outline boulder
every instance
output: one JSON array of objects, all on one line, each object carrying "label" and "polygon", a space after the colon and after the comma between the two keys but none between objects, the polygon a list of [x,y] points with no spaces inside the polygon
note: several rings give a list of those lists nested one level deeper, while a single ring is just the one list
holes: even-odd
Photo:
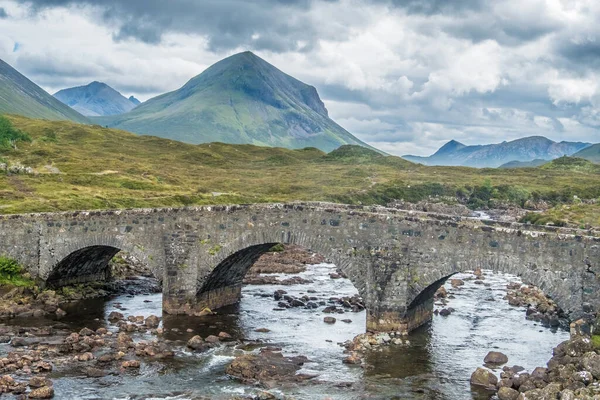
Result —
[{"label": "boulder", "polygon": [[108,319],[109,321],[114,323],[115,322],[119,321],[124,320],[124,316],[123,314],[119,312],[114,311],[109,314]]},{"label": "boulder", "polygon": [[279,352],[272,351],[267,349],[262,349],[259,354],[247,354],[237,357],[226,369],[226,373],[244,382],[278,382],[301,381],[314,377],[296,373],[308,359],[303,356],[289,357],[285,357]]},{"label": "boulder", "polygon": [[90,336],[94,334],[95,332],[92,330],[86,327],[82,329],[81,330],[79,333],[80,336]]},{"label": "boulder", "polygon": [[336,322],[336,318],[332,317],[324,317],[323,321],[328,324],[334,324]]},{"label": "boulder", "polygon": [[478,386],[493,390],[494,390],[498,382],[498,378],[490,371],[487,369],[479,367],[473,373],[470,379],[470,383],[475,386]]},{"label": "boulder", "polygon": [[125,369],[130,368],[140,368],[141,364],[140,361],[136,360],[130,360],[126,361],[123,361],[121,365],[121,367]]},{"label": "boulder", "polygon": [[32,390],[28,395],[29,399],[49,399],[54,397],[54,390],[52,386],[45,386],[43,387],[37,388]]},{"label": "boulder", "polygon": [[357,354],[353,352],[353,353],[343,359],[343,363],[352,365],[361,364],[362,360],[361,359]]},{"label": "boulder", "polygon": [[144,323],[147,328],[151,329],[156,328],[158,327],[160,323],[160,319],[159,317],[154,315],[150,315],[150,316],[146,318]]},{"label": "boulder", "polygon": [[500,387],[497,394],[499,400],[515,400],[519,397],[519,393],[517,390],[507,387]]},{"label": "boulder", "polygon": [[38,388],[46,386],[52,386],[52,383],[47,378],[40,376],[34,376],[29,380],[28,384],[30,388]]},{"label": "boulder", "polygon": [[584,370],[592,374],[595,379],[600,379],[600,356],[594,352],[589,352],[584,355],[581,360],[581,364]]},{"label": "boulder", "polygon": [[205,342],[210,343],[212,344],[217,343],[220,341],[220,338],[216,336],[212,335],[209,335],[209,336],[205,338]]},{"label": "boulder", "polygon": [[500,365],[504,364],[508,362],[508,357],[504,354],[500,352],[495,351],[491,351],[485,356],[484,360],[484,364],[493,364]]},{"label": "boulder", "polygon": [[222,340],[227,340],[232,339],[232,337],[229,333],[225,332],[220,332],[218,335],[218,337]]},{"label": "boulder", "polygon": [[86,352],[86,353],[78,355],[77,357],[78,361],[86,362],[91,360],[94,359],[94,355],[90,352]]},{"label": "boulder", "polygon": [[464,281],[460,279],[451,279],[450,282],[452,287],[455,288],[459,287],[464,285]]}]

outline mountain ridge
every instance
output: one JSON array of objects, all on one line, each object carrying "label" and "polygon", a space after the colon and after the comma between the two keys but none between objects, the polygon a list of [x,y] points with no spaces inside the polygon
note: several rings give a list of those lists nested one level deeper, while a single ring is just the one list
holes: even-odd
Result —
[{"label": "mountain ridge", "polygon": [[0,114],[14,114],[34,118],[41,118],[51,120],[68,120],[81,123],[91,123],[87,118],[56,99],[40,87],[0,58]]},{"label": "mountain ridge", "polygon": [[483,145],[472,145],[466,146],[453,140],[448,142],[432,155],[428,157],[424,157],[408,155],[402,156],[406,160],[432,166],[453,166],[484,167],[498,167],[511,162],[530,162],[534,160],[551,160],[565,155],[569,156],[591,145],[590,143],[578,142],[555,142],[543,136],[530,136],[500,143]]},{"label": "mountain ridge", "polygon": [[344,144],[355,144],[370,148],[372,147],[361,141],[330,119],[326,108],[314,87],[306,84],[286,74],[251,52],[242,52],[217,62],[176,90],[150,99],[126,114],[109,117],[95,117],[94,121],[102,125],[138,133],[158,136],[194,144],[217,142],[237,144],[252,144],[291,148],[316,147],[324,151],[330,151]]}]

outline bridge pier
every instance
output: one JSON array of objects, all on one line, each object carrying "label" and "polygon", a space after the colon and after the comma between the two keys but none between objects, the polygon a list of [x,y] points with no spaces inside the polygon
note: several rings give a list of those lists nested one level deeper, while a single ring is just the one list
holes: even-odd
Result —
[{"label": "bridge pier", "polygon": [[367,309],[367,330],[375,332],[400,332],[403,334],[407,334],[432,320],[433,316],[433,297],[409,309],[404,309],[383,311],[371,310]]}]

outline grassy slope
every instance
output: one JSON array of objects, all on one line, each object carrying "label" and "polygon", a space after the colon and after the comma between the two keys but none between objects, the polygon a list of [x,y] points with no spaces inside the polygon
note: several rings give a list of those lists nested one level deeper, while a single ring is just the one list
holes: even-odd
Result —
[{"label": "grassy slope", "polygon": [[[294,150],[243,145],[229,145],[218,143],[194,145],[148,136],[139,136],[123,131],[73,123],[35,120],[10,115],[13,125],[31,136],[33,142],[19,142],[16,150],[0,151],[0,158],[35,168],[39,175],[7,175],[0,173],[0,212],[7,213],[80,209],[174,206],[200,204],[262,202],[305,200],[322,200],[352,203],[384,204],[391,199],[419,200],[430,195],[451,196],[473,196],[489,186],[493,197],[514,196],[526,198],[540,198],[559,201],[571,198],[575,194],[582,198],[600,197],[600,175],[595,170],[559,168],[477,169],[462,167],[427,167],[410,163],[397,157],[385,156],[364,148],[345,147],[328,154],[313,148]],[[58,168],[62,174],[51,174],[46,166]]]},{"label": "grassy slope", "polygon": [[595,163],[600,163],[600,143],[591,146],[582,150],[572,156],[586,159]]},{"label": "grassy slope", "polygon": [[52,120],[70,120],[82,123],[89,123],[90,121],[85,117],[53,97],[2,60],[0,60],[0,114],[5,113],[10,113],[28,116],[34,118],[42,118]]}]

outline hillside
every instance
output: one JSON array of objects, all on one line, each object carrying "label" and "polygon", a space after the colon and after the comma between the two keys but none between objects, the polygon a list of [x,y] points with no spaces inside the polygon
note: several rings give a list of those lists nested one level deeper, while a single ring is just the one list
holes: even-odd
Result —
[{"label": "hillside", "polygon": [[385,204],[394,200],[417,201],[430,198],[457,198],[471,206],[489,206],[496,202],[522,204],[529,198],[551,202],[568,202],[576,195],[583,199],[600,198],[600,174],[566,169],[512,169],[476,169],[461,167],[429,167],[413,164],[394,156],[386,156],[358,146],[344,146],[328,154],[314,148],[294,150],[247,145],[233,145],[218,143],[193,145],[150,136],[140,136],[124,131],[74,123],[37,120],[10,115],[3,126],[0,122],[0,138],[7,135],[1,131],[12,124],[12,130],[7,137],[14,144],[0,148],[0,161],[19,173],[7,173],[0,170],[0,213],[86,209],[174,206],[201,204],[248,203],[303,200],[330,201],[353,204]]},{"label": "hillside", "polygon": [[573,157],[576,157],[585,159],[595,163],[600,163],[600,143],[599,143],[586,148],[574,154],[573,153]]},{"label": "hillside", "polygon": [[549,161],[547,160],[539,159],[535,159],[531,161],[512,161],[501,165],[497,168],[527,168],[538,167],[548,163]]},{"label": "hillside", "polygon": [[284,73],[251,52],[244,52],[225,59],[215,64],[177,90],[148,100],[129,113],[113,117],[100,117],[95,119],[99,124],[142,134],[153,135],[194,144],[213,142],[262,145],[292,148],[316,147],[324,151],[330,151],[344,144],[355,144],[367,146],[329,118],[328,112],[314,87],[307,85]]},{"label": "hillside", "polygon": [[0,114],[15,114],[35,118],[41,118],[51,120],[69,120],[82,123],[89,123],[90,121],[85,117],[59,101],[46,92],[41,88],[21,74],[4,61],[0,59]]},{"label": "hillside", "polygon": [[426,165],[467,166],[481,168],[489,167],[494,168],[513,161],[522,162],[529,162],[535,160],[551,160],[566,155],[571,155],[589,146],[589,143],[575,142],[555,142],[542,136],[533,136],[496,144],[467,146],[454,140],[449,142],[432,155],[428,157],[423,157],[407,155],[403,156],[404,159]]},{"label": "hillside", "polygon": [[128,99],[111,87],[104,83],[95,81],[87,85],[60,90],[60,91],[54,94],[54,97],[83,115],[88,116],[105,116],[123,114],[134,108],[141,103],[132,96]]},{"label": "hillside", "polygon": [[540,169],[545,170],[558,170],[591,174],[596,174],[600,173],[600,165],[592,163],[591,161],[582,158],[572,157],[568,157],[564,156],[556,159],[540,167]]}]

